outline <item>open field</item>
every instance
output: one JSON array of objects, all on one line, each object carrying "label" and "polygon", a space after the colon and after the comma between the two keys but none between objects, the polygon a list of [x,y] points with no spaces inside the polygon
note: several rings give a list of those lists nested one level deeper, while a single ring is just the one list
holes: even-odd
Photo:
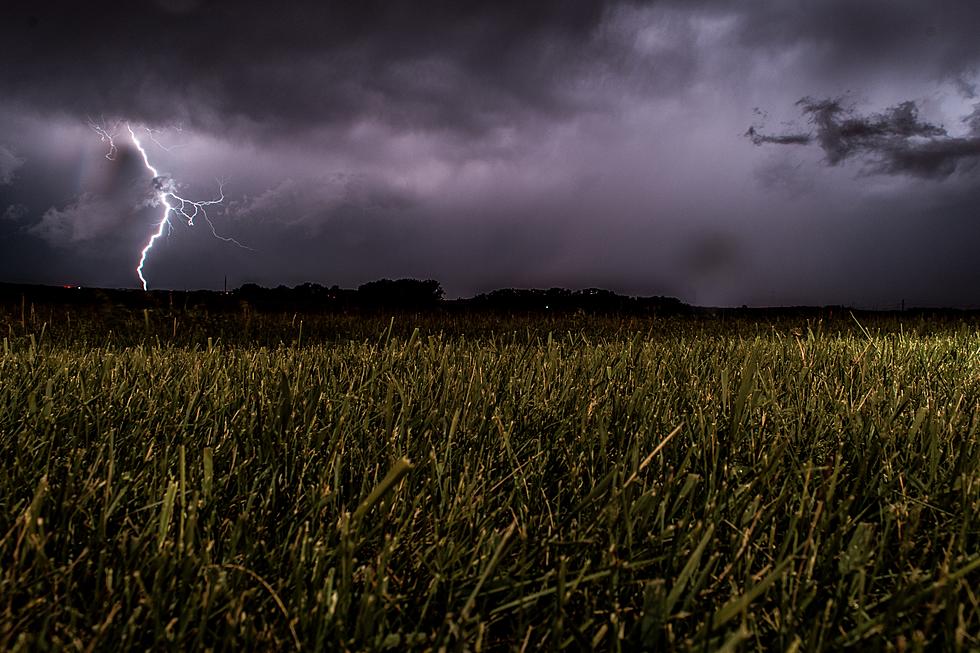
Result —
[{"label": "open field", "polygon": [[740,318],[616,319],[582,316],[549,319],[406,315],[395,319],[238,313],[227,315],[95,312],[7,307],[0,321],[0,649],[68,648],[369,649],[703,648],[799,650],[876,646],[898,650],[980,648],[980,439],[980,334],[973,323],[892,318],[857,322],[846,314],[825,322],[785,317],[762,325]]}]

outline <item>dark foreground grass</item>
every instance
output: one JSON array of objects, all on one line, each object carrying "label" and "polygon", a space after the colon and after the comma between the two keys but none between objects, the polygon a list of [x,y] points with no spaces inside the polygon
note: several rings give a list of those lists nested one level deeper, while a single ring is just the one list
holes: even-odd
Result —
[{"label": "dark foreground grass", "polygon": [[832,648],[967,649],[980,647],[980,520],[980,441],[980,337],[971,328],[922,335],[764,331],[761,337],[680,326],[593,338],[588,332],[468,338],[422,333],[266,347],[201,342],[195,346],[97,344],[95,334],[69,345],[11,332],[0,357],[0,648],[13,650],[167,648],[354,650],[413,649],[661,648],[815,650]]}]

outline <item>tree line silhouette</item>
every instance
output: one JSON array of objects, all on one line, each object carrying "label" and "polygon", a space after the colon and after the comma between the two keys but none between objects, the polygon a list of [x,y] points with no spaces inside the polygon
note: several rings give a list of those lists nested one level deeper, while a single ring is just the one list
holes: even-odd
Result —
[{"label": "tree line silhouette", "polygon": [[406,278],[392,280],[386,278],[363,284],[356,288],[344,288],[307,282],[293,287],[282,285],[271,289],[249,282],[232,291],[193,290],[189,291],[82,288],[75,286],[49,286],[0,283],[0,303],[9,305],[24,301],[66,305],[119,304],[134,308],[151,308],[164,306],[201,307],[216,310],[237,310],[244,304],[261,311],[340,312],[414,312],[439,310],[448,311],[506,313],[559,313],[672,314],[688,312],[692,308],[673,297],[632,297],[597,288],[574,290],[562,288],[538,289],[504,288],[462,299],[447,299],[439,281],[431,279],[422,280]]}]

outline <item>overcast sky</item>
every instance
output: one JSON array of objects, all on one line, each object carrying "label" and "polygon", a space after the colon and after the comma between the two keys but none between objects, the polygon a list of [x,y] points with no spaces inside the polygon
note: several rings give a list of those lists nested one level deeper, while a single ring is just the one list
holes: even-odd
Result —
[{"label": "overcast sky", "polygon": [[[863,306],[928,305],[980,306],[980,112],[977,107],[980,2],[904,0],[800,0],[597,2],[547,0],[295,2],[158,0],[153,2],[5,4],[0,35],[0,281],[139,287],[135,264],[163,215],[153,180],[125,126],[132,127],[152,164],[179,195],[193,200],[226,199],[208,211],[216,231],[251,248],[216,239],[200,218],[192,227],[171,215],[172,229],[153,246],[143,271],[151,288],[220,288],[223,283],[356,285],[383,277],[437,278],[450,296],[466,296],[499,287],[601,287],[629,294],[667,294],[701,305],[848,304]],[[114,152],[92,125],[113,134]]]}]

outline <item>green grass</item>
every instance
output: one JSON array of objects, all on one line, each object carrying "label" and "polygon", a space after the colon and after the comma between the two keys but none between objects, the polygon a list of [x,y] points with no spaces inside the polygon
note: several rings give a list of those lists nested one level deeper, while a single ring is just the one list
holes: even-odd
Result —
[{"label": "green grass", "polygon": [[849,648],[980,648],[980,520],[980,336],[973,328],[884,325],[791,326],[688,319],[622,323],[583,317],[543,325],[520,320],[458,329],[454,318],[381,321],[329,318],[293,317],[210,318],[189,329],[140,315],[100,332],[98,319],[31,323],[9,314],[0,368],[0,649],[172,648],[349,650],[659,648],[811,650]]}]

